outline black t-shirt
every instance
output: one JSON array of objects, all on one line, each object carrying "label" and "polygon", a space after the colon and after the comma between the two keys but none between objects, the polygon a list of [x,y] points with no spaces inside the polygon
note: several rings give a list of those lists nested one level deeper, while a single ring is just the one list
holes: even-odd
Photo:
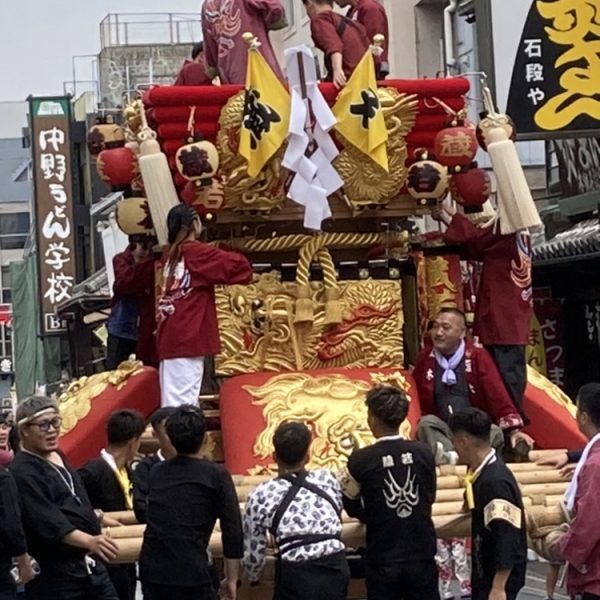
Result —
[{"label": "black t-shirt", "polygon": [[76,528],[90,535],[98,535],[101,530],[100,523],[93,509],[84,486],[77,472],[70,467],[63,456],[64,470],[42,458],[21,450],[15,456],[10,468],[19,492],[23,523],[30,553],[36,558],[45,572],[54,571],[77,577],[86,577],[87,573],[83,559],[87,550],[66,544],[61,540]]},{"label": "black t-shirt", "polygon": [[483,468],[473,485],[475,507],[472,513],[472,533],[473,537],[472,570],[473,597],[486,597],[491,589],[493,580],[497,571],[510,569],[511,573],[506,586],[507,591],[516,592],[522,588],[525,583],[527,556],[526,526],[521,494],[513,474],[497,456]]},{"label": "black t-shirt", "polygon": [[22,556],[27,550],[26,540],[21,520],[17,488],[12,475],[4,468],[0,466],[0,589],[9,589],[4,587],[13,583],[9,573],[13,557]]},{"label": "black t-shirt", "polygon": [[126,498],[122,487],[118,480],[116,475],[112,469],[105,460],[101,458],[97,458],[90,461],[83,466],[78,472],[83,482],[93,507],[107,512],[112,511],[120,511],[127,510]]},{"label": "black t-shirt", "polygon": [[226,558],[241,558],[243,553],[243,538],[240,512],[236,491],[231,477],[224,467],[206,460],[182,456],[178,456],[155,466],[150,470],[147,509],[147,524],[140,556],[140,579],[144,582],[162,584],[176,583],[181,586],[212,587],[211,574],[208,567],[207,548],[216,520],[219,519],[222,533],[223,553]]},{"label": "black t-shirt", "polygon": [[349,515],[358,518],[367,525],[367,559],[368,563],[387,564],[413,560],[424,560],[434,558],[436,550],[436,537],[432,519],[432,507],[436,492],[436,475],[434,458],[429,448],[422,443],[398,438],[381,439],[370,447],[354,451],[348,460],[348,469],[351,475],[361,486],[361,497],[353,501],[344,496],[344,507]]},{"label": "black t-shirt", "polygon": [[154,454],[143,458],[142,460],[135,462],[132,466],[133,502],[133,509],[139,523],[146,523],[147,517],[147,499],[148,493],[150,472],[154,466],[163,462],[158,454]]},{"label": "black t-shirt", "polygon": [[451,414],[470,407],[469,391],[465,373],[465,360],[463,359],[455,370],[456,379],[456,383],[452,385],[448,385],[442,382],[443,370],[436,362],[434,373],[434,387],[435,401],[437,408],[439,417],[444,421],[448,421]]}]

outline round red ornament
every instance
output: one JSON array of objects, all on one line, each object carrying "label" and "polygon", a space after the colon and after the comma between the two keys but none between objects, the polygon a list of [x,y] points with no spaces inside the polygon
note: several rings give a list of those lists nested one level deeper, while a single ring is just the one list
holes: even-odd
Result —
[{"label": "round red ornament", "polygon": [[476,131],[472,125],[467,123],[454,126],[447,127],[439,131],[436,136],[434,142],[434,151],[436,158],[440,164],[448,167],[450,173],[458,173],[471,164],[477,152],[478,147]]},{"label": "round red ornament", "polygon": [[114,187],[129,186],[134,179],[138,174],[139,170],[136,154],[129,148],[123,147],[109,149],[103,150],[98,156],[96,165],[97,171],[102,180]]},{"label": "round red ornament", "polygon": [[480,212],[483,204],[489,199],[491,192],[491,178],[486,170],[479,168],[476,165],[463,173],[453,175],[450,179],[449,185],[452,196],[454,200],[463,206],[466,213]]}]

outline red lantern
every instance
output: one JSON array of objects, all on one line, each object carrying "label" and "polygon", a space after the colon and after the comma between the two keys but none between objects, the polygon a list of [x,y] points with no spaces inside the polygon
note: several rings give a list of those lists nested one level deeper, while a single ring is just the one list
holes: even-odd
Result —
[{"label": "red lantern", "polygon": [[139,172],[138,164],[136,155],[130,148],[124,147],[103,150],[98,156],[96,167],[101,179],[114,187],[118,187],[129,186]]},{"label": "red lantern", "polygon": [[90,129],[87,136],[87,145],[91,156],[96,156],[101,152],[106,149],[121,147],[125,145],[125,134],[123,128],[114,123],[112,116],[104,118],[98,117],[95,123]]},{"label": "red lantern", "polygon": [[459,174],[453,175],[450,179],[449,185],[453,198],[464,207],[465,213],[470,213],[481,212],[482,205],[489,199],[491,192],[491,179],[487,171],[477,167],[475,162],[474,167]]},{"label": "red lantern", "polygon": [[417,202],[419,206],[435,206],[438,200],[447,194],[448,186],[448,171],[446,167],[437,162],[428,159],[427,151],[420,150],[415,153],[419,156],[420,160],[411,165],[408,171],[407,182],[407,189],[409,193]]},{"label": "red lantern", "polygon": [[447,127],[439,131],[435,137],[434,146],[434,150],[437,160],[443,165],[448,167],[451,173],[458,173],[471,164],[477,152],[478,146],[475,128],[469,124],[459,124],[459,125]]}]

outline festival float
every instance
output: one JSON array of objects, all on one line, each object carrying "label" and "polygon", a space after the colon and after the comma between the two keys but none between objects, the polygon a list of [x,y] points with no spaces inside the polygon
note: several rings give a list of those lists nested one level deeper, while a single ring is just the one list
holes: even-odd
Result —
[{"label": "festival float", "polygon": [[[283,87],[266,65],[250,36],[248,86],[152,87],[124,110],[123,127],[99,123],[89,132],[89,147],[104,178],[114,188],[128,191],[116,208],[116,220],[123,233],[155,235],[160,245],[166,244],[166,214],[179,201],[192,206],[202,215],[208,242],[244,252],[251,260],[255,274],[251,285],[218,288],[217,307],[223,350],[214,360],[214,381],[219,390],[209,408],[220,423],[220,435],[211,434],[208,453],[222,459],[235,478],[241,503],[256,484],[274,473],[271,440],[278,423],[292,419],[305,421],[313,429],[312,466],[340,469],[352,450],[374,442],[366,422],[365,392],[375,384],[400,386],[410,396],[410,414],[402,429],[412,436],[422,411],[410,367],[424,341],[429,320],[441,306],[455,306],[470,314],[474,300],[463,280],[458,249],[445,247],[438,236],[421,234],[410,219],[427,213],[449,193],[471,219],[490,219],[491,177],[473,161],[480,146],[489,153],[496,177],[498,226],[503,234],[540,223],[516,155],[512,121],[496,112],[490,94],[485,92],[486,112],[478,126],[467,119],[468,80],[460,77],[430,80],[386,80],[375,84],[372,57],[365,57],[343,90],[317,80],[311,53],[303,47],[286,51],[289,89]],[[74,382],[61,399],[65,420],[62,446],[76,465],[97,454],[101,446],[100,425],[117,406],[138,408],[148,415],[158,406],[158,378],[153,370],[131,361],[114,372]],[[581,447],[586,443],[576,426],[573,405],[563,392],[531,368],[523,407],[532,420],[527,430],[541,449]],[[511,465],[524,493],[532,539],[540,541],[564,519],[559,504],[566,485],[555,470],[529,463]],[[464,535],[468,522],[462,517],[464,469],[440,466],[434,518],[440,537]],[[122,514],[125,526],[108,533],[118,539],[121,561],[136,560],[144,527]],[[364,544],[364,529],[357,521],[344,520],[344,539],[350,548]],[[250,597],[267,597],[273,562],[259,587],[246,592]],[[210,541],[214,557],[221,556],[218,530]]]}]

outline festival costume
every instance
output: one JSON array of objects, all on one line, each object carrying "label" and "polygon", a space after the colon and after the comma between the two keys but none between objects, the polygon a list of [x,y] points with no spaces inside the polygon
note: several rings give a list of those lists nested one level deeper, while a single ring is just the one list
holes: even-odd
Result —
[{"label": "festival costume", "polygon": [[202,6],[201,14],[206,72],[212,79],[218,75],[222,84],[233,84],[244,85],[246,80],[246,70],[248,54],[248,46],[242,37],[244,33],[251,32],[260,44],[260,52],[278,78],[283,81],[284,77],[269,38],[269,31],[281,29],[287,26],[284,8],[280,0],[206,0]]},{"label": "festival costume", "polygon": [[[512,401],[493,361],[487,351],[467,340],[463,359],[455,371],[457,378],[457,383],[447,387],[442,381],[443,373],[438,363],[433,349],[425,349],[418,356],[413,374],[418,390],[420,404],[423,416],[418,427],[418,437],[434,450],[438,441],[442,443],[446,451],[453,450],[450,431],[446,423],[450,413],[471,406],[485,411],[497,426],[492,428],[492,444],[496,449],[503,445],[503,431],[523,427],[523,422]],[[444,403],[440,402],[440,396],[442,392],[449,394]]]},{"label": "festival costume", "polygon": [[488,600],[495,575],[498,571],[511,570],[505,589],[507,600],[515,600],[520,589],[524,586],[527,563],[527,546],[525,518],[521,495],[516,480],[511,472],[492,449],[482,464],[471,476],[472,488],[468,488],[467,499],[472,517],[472,600]]},{"label": "festival costume", "polygon": [[[105,512],[132,510],[133,506],[130,485],[130,470],[124,469],[117,477],[114,459],[103,449],[101,456],[86,463],[78,472],[83,482],[92,506]],[[137,579],[135,563],[118,565],[107,565],[108,573],[120,600],[135,600],[135,595]]]},{"label": "festival costume", "polygon": [[482,228],[475,226],[463,215],[455,213],[444,235],[444,242],[449,245],[462,245],[463,259],[483,262],[483,269],[477,295],[475,312],[474,335],[488,349],[517,408],[521,411],[527,379],[526,373],[525,348],[528,344],[532,315],[531,243],[529,233],[524,231],[513,234],[503,235],[495,231],[495,225]]},{"label": "festival costume", "polygon": [[30,554],[37,560],[40,566],[40,574],[26,586],[27,595],[38,600],[119,600],[105,566],[96,556],[89,556],[86,550],[67,544],[61,540],[76,529],[93,536],[101,534],[100,522],[94,511],[84,486],[77,472],[70,467],[61,453],[64,469],[37,455],[23,450],[17,452],[10,469],[18,488],[22,511],[22,517]]},{"label": "festival costume", "polygon": [[471,597],[471,571],[464,538],[453,538],[449,540],[438,539],[437,544],[436,563],[438,567],[442,600],[449,600],[454,597],[454,592],[452,588],[452,583],[454,576],[459,584],[460,597]]},{"label": "festival costume", "polygon": [[162,406],[176,406],[187,403],[196,404],[201,387],[203,370],[203,357],[218,354],[220,350],[220,342],[215,304],[214,285],[246,284],[250,282],[252,275],[251,265],[245,257],[238,253],[225,251],[199,241],[186,241],[181,246],[181,258],[170,275],[166,256],[163,277],[164,283],[159,305],[157,340],[160,363],[161,399]]},{"label": "festival costume", "polygon": [[137,358],[147,365],[156,367],[158,362],[154,332],[156,327],[155,318],[155,299],[154,295],[155,277],[154,260],[150,258],[136,263],[131,250],[127,248],[124,252],[118,253],[113,259],[113,266],[115,277],[113,288],[113,307],[107,325],[109,335],[107,357],[107,366],[109,370],[116,369],[121,362],[128,359],[130,354],[135,352]]},{"label": "festival costume", "polygon": [[567,586],[569,594],[592,594],[600,597],[600,520],[597,516],[600,512],[600,435],[596,435],[588,444],[579,464],[567,495],[567,507],[572,506],[573,519],[568,530],[560,541],[561,552],[568,563]]},{"label": "festival costume", "polygon": [[388,53],[389,43],[389,31],[387,15],[383,4],[377,0],[358,0],[356,7],[351,6],[346,15],[346,17],[356,21],[364,27],[369,42],[373,44],[373,39],[375,35],[380,34],[384,36],[385,40],[383,46],[383,51],[379,56],[375,56],[376,76],[378,80],[385,78],[389,73]]},{"label": "festival costume", "polygon": [[347,467],[347,476],[342,483],[344,508],[350,516],[358,518],[366,524],[366,581],[369,600],[435,600],[439,598],[437,569],[435,561],[436,537],[432,519],[432,507],[436,492],[436,476],[434,458],[430,450],[423,443],[406,440],[399,436],[389,436],[377,440],[372,446],[356,450],[350,456]]},{"label": "festival costume", "polygon": [[325,58],[326,76],[325,81],[333,81],[333,74],[331,62],[331,55],[335,53],[342,53],[342,68],[345,76],[349,78],[369,47],[369,42],[364,27],[359,23],[331,10],[318,13],[310,22],[312,40],[316,47],[324,53]]},{"label": "festival costume", "polygon": [[0,600],[17,600],[15,583],[10,573],[13,558],[24,555],[28,550],[21,520],[21,514],[17,489],[15,482],[9,471],[4,468],[0,468]]},{"label": "festival costume", "polygon": [[212,81],[206,73],[206,68],[205,63],[187,59],[181,68],[173,85],[176,86],[193,86],[212,85]]},{"label": "festival costume", "polygon": [[327,470],[321,469],[310,472],[302,471],[282,476],[259,485],[248,498],[243,522],[244,532],[244,555],[242,563],[250,582],[258,581],[266,560],[265,552],[269,532],[274,536],[278,549],[274,600],[345,600],[350,576],[345,554],[345,546],[341,539],[342,526],[341,519],[342,502],[340,486],[334,476]]},{"label": "festival costume", "polygon": [[237,559],[242,558],[242,528],[238,501],[232,478],[224,467],[203,459],[198,459],[186,456],[177,456],[172,459],[157,464],[150,470],[147,511],[147,523],[139,560],[140,577],[145,600],[153,600],[189,598],[216,599],[216,593],[213,586],[213,576],[207,552],[209,541],[217,519],[220,523],[224,558]]}]

